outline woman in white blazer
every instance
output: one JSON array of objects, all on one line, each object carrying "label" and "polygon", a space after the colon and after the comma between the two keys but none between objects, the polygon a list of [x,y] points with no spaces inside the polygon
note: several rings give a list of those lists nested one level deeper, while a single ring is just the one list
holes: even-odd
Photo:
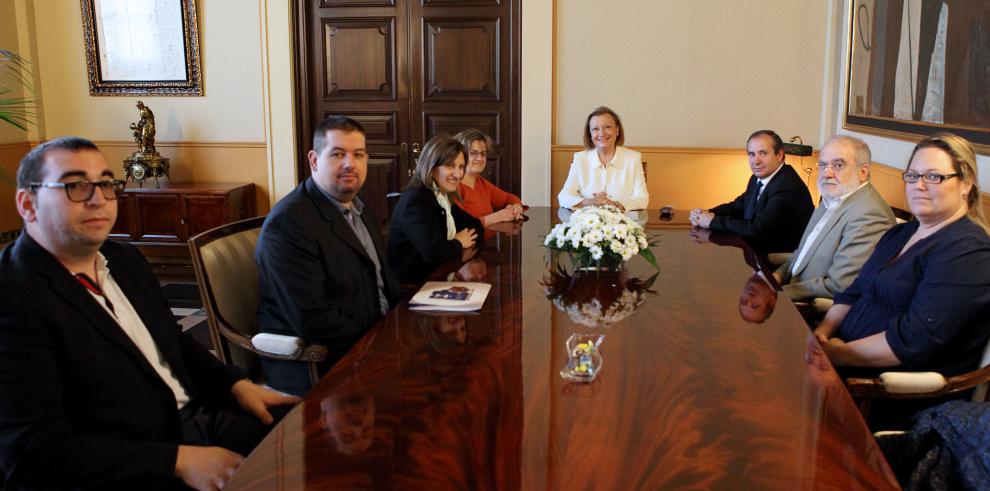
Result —
[{"label": "woman in white blazer", "polygon": [[574,208],[589,206],[613,205],[623,210],[646,209],[649,199],[640,153],[621,146],[624,141],[624,133],[620,118],[613,110],[603,106],[594,110],[587,118],[584,133],[585,150],[575,154],[566,182],[558,195],[558,202],[561,207]]}]

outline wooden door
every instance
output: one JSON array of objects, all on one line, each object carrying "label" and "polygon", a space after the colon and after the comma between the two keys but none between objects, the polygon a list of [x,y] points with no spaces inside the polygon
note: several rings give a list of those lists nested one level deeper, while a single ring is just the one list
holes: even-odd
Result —
[{"label": "wooden door", "polygon": [[442,133],[453,134],[466,128],[478,128],[491,136],[495,144],[489,151],[488,177],[499,186],[518,195],[520,186],[519,96],[521,0],[297,0],[298,31],[296,40],[299,130],[299,175],[302,180],[310,174],[305,155],[310,148],[313,128],[328,115],[347,115],[361,122],[366,128],[370,155],[368,177],[360,197],[386,222],[390,211],[386,193],[402,190],[411,175],[419,149],[430,137]]}]

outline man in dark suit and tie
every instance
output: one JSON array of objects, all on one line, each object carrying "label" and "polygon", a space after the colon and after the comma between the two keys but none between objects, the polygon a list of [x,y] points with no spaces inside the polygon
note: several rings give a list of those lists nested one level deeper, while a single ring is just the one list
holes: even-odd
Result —
[{"label": "man in dark suit and tie", "polygon": [[218,489],[265,434],[273,419],[267,407],[299,401],[249,382],[238,368],[225,366],[176,324],[150,266],[132,246],[106,240],[117,216],[117,196],[124,184],[115,179],[102,153],[87,139],[68,137],[45,142],[25,155],[18,170],[16,204],[25,226],[17,241],[0,253],[0,416],[0,472],[8,489],[172,489],[182,484],[205,490]]},{"label": "man in dark suit and tie", "polygon": [[[397,302],[399,295],[398,283],[386,264],[384,243],[378,218],[357,196],[366,179],[368,158],[364,128],[356,121],[345,117],[330,117],[315,128],[313,149],[307,154],[312,175],[284,198],[272,209],[263,226],[256,249],[261,295],[258,318],[261,332],[300,337],[309,343],[325,345],[329,350],[327,358],[318,371],[322,375],[345,353]],[[311,388],[306,364],[288,361],[262,360],[263,367],[271,387],[301,396]]]},{"label": "man in dark suit and tie", "polygon": [[770,130],[758,130],[747,139],[747,152],[752,173],[745,192],[732,201],[715,207],[707,211],[695,209],[690,212],[690,220],[692,225],[714,231],[730,233],[743,237],[759,254],[793,251],[797,246],[814,209],[809,191],[795,170],[784,162],[783,144],[780,136]]}]

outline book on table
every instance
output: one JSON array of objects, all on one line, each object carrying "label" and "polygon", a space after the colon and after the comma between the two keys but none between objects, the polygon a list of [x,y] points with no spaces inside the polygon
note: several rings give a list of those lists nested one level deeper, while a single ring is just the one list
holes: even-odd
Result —
[{"label": "book on table", "polygon": [[470,282],[444,282],[432,281],[425,283],[422,287],[409,301],[409,308],[415,310],[462,311],[473,311],[481,309],[492,285],[486,283]]}]

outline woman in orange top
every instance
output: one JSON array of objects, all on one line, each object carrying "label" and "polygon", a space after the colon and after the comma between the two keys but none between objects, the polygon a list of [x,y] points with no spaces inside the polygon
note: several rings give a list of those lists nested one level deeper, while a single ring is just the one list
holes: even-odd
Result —
[{"label": "woman in orange top", "polygon": [[476,129],[467,129],[454,136],[465,148],[466,170],[458,189],[459,198],[455,198],[455,202],[464,210],[481,221],[485,227],[497,223],[522,219],[523,209],[520,198],[500,189],[481,175],[485,170],[487,162],[487,153],[492,144],[490,137]]}]

